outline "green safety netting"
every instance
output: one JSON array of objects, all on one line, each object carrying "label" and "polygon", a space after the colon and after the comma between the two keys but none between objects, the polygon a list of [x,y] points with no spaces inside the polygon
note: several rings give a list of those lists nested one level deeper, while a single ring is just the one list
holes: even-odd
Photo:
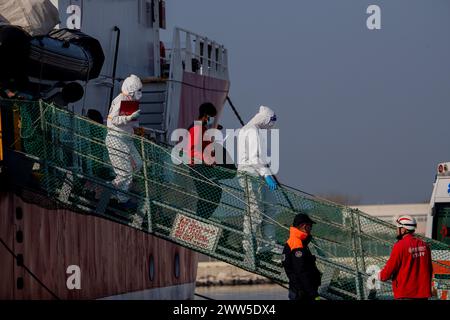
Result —
[{"label": "green safety netting", "polygon": [[[144,164],[141,169],[133,173],[133,183],[128,191],[121,191],[113,184],[116,173],[110,161],[109,153],[115,152],[127,159],[130,154],[105,143],[108,134],[119,134],[111,132],[104,126],[71,112],[43,102],[2,102],[1,106],[15,112],[20,118],[18,135],[11,147],[24,154],[33,164],[30,169],[34,184],[30,184],[58,203],[80,212],[104,217],[171,241],[281,283],[287,283],[287,278],[281,265],[281,252],[288,235],[294,215],[300,212],[308,214],[317,222],[313,230],[314,239],[310,246],[317,259],[318,266],[322,273],[321,296],[330,299],[392,299],[391,283],[373,283],[374,272],[383,267],[395,242],[396,231],[394,226],[356,210],[320,199],[285,186],[270,192],[262,179],[238,173],[234,170],[219,166],[210,167],[201,165],[192,167],[175,162],[179,155],[173,155],[170,147],[154,143],[141,136],[120,134],[135,146]],[[450,273],[450,251],[448,245],[429,239],[424,239],[431,245],[436,273],[434,284],[439,293],[448,288],[446,273]],[[126,196],[138,205],[137,209],[126,209],[113,199],[119,195]]]}]

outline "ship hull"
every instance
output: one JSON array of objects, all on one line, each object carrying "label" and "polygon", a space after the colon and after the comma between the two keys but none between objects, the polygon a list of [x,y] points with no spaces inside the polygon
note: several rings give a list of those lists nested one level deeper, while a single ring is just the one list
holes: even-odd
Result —
[{"label": "ship hull", "polygon": [[[102,218],[78,213],[65,209],[55,209],[45,204],[46,200],[33,193],[19,196],[11,192],[1,192],[0,199],[0,299],[193,299],[197,269],[197,253],[138,230]],[[179,260],[179,270],[175,267]]]}]

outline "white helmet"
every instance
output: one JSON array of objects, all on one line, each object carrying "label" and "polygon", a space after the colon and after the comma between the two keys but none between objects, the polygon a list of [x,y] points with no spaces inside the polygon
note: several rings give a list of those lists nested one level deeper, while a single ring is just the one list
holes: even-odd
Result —
[{"label": "white helmet", "polygon": [[408,215],[403,215],[396,219],[396,225],[398,228],[402,227],[408,230],[413,231],[416,229],[417,225],[416,219]]}]

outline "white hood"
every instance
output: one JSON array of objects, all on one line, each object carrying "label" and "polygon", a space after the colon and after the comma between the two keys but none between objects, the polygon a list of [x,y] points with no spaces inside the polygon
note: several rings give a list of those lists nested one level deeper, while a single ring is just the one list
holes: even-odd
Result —
[{"label": "white hood", "polygon": [[254,126],[260,129],[269,129],[270,118],[276,114],[273,110],[266,106],[260,106],[259,111],[243,128],[247,127]]},{"label": "white hood", "polygon": [[48,0],[0,0],[0,21],[9,23],[8,24],[20,26],[32,36],[45,35],[49,33],[59,22],[59,13],[56,7]]},{"label": "white hood", "polygon": [[238,171],[244,171],[252,175],[267,176],[272,174],[268,166],[269,164],[268,159],[266,159],[267,141],[265,135],[261,134],[260,129],[269,129],[274,125],[270,125],[271,121],[270,120],[275,114],[273,110],[265,106],[260,106],[259,111],[239,132],[238,141],[238,156],[237,161],[238,167]]},{"label": "white hood", "polygon": [[125,79],[123,83],[121,88],[124,93],[128,94],[137,92],[137,91],[142,89],[143,86],[141,81],[140,78],[133,74],[130,75],[130,76]]}]

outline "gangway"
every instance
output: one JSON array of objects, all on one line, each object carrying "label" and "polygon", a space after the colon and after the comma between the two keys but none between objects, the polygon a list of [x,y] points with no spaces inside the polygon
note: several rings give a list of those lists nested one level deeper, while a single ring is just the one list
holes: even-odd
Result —
[{"label": "gangway", "polygon": [[[41,193],[59,205],[80,213],[98,216],[138,229],[246,270],[266,277],[278,283],[287,283],[287,278],[281,265],[281,252],[289,232],[289,228],[295,214],[302,212],[310,215],[317,223],[314,228],[314,239],[310,246],[317,259],[318,266],[323,274],[320,295],[327,299],[392,299],[391,283],[373,283],[374,272],[385,264],[395,241],[396,231],[394,226],[357,210],[321,199],[286,186],[282,186],[274,192],[269,192],[262,179],[239,175],[235,171],[219,166],[214,167],[214,174],[207,177],[187,165],[174,162],[171,148],[150,141],[141,136],[129,135],[144,161],[143,169],[134,175],[134,187],[125,193],[139,205],[135,212],[127,211],[111,204],[111,196],[118,191],[111,184],[114,174],[105,143],[106,127],[69,111],[41,101],[22,101],[0,100],[2,118],[4,157],[11,185]],[[274,239],[268,239],[265,232],[246,234],[243,227],[245,216],[249,217],[250,223],[260,223],[252,220],[249,211],[250,199],[245,189],[249,182],[253,184],[263,196],[261,202],[262,229],[272,234]],[[424,237],[432,249],[434,266],[450,274],[450,251],[447,245]],[[196,208],[199,201],[210,202],[213,197],[221,200],[210,204],[217,208],[211,216],[205,217],[198,213]],[[196,191],[194,180],[203,184],[218,196],[200,198]],[[439,290],[445,289],[442,277],[434,280],[434,285]],[[243,241],[251,244],[250,250],[244,248]],[[271,250],[261,251],[262,246]]]}]

